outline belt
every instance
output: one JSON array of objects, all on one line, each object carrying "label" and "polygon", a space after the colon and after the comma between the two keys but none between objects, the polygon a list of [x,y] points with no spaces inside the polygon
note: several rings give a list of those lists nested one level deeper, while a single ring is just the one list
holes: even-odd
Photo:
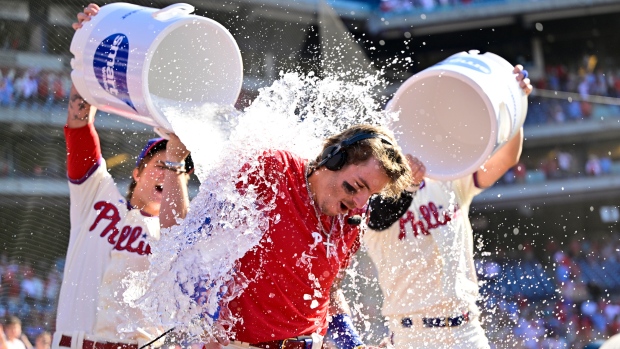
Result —
[{"label": "belt", "polygon": [[[83,339],[82,349],[138,349],[138,345],[136,344],[123,343],[105,342],[97,342],[85,339]],[[59,342],[59,346],[71,348],[72,337],[70,336],[62,335],[62,336]]]},{"label": "belt", "polygon": [[[469,312],[455,317],[426,318],[422,318],[422,322],[425,327],[454,327],[459,326],[469,321]],[[406,328],[410,328],[413,324],[413,320],[409,317],[404,317],[401,321],[402,326]]]},{"label": "belt", "polygon": [[313,341],[312,336],[300,336],[298,337],[281,340],[272,341],[250,344],[251,347],[254,347],[266,349],[312,349]]}]

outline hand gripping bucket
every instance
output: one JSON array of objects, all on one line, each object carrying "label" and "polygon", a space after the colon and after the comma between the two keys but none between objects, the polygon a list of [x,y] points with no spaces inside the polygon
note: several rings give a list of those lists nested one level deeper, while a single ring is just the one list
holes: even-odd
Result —
[{"label": "hand gripping bucket", "polygon": [[76,89],[86,101],[103,111],[115,114],[159,128],[174,130],[161,111],[158,105],[179,106],[197,106],[207,103],[226,105],[234,104],[240,92],[243,75],[241,55],[234,39],[227,29],[211,19],[189,14],[194,11],[193,6],[186,4],[173,4],[161,10],[124,3],[114,3],[101,7],[100,12],[75,32],[70,49],[74,57],[71,62],[73,70],[71,76]]},{"label": "hand gripping bucket", "polygon": [[405,81],[397,91],[387,107],[388,111],[399,112],[399,119],[394,125],[399,144],[404,151],[420,159],[426,165],[428,177],[440,180],[453,180],[474,173],[496,151],[515,135],[523,124],[527,111],[527,98],[515,78],[512,65],[502,58],[492,53],[479,54],[477,50],[458,53],[435,65],[424,70]]}]

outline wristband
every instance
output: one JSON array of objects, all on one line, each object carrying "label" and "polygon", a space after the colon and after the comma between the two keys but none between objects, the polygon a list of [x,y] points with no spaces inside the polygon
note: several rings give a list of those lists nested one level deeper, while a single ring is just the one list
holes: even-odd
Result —
[{"label": "wristband", "polygon": [[355,328],[349,315],[343,313],[332,316],[332,320],[329,324],[328,329],[328,334],[338,349],[356,349],[365,346]]},{"label": "wristband", "polygon": [[175,162],[166,160],[165,162],[164,160],[164,168],[175,172],[178,174],[182,173],[186,173],[185,166],[185,162]]},{"label": "wristband", "polygon": [[528,77],[529,75],[527,70],[523,69],[521,72],[523,75],[523,79],[529,78]]}]

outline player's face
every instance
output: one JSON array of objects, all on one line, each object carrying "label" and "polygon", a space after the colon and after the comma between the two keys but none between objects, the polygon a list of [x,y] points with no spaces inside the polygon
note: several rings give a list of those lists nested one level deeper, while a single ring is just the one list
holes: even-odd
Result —
[{"label": "player's face", "polygon": [[139,174],[134,173],[134,178],[137,183],[131,201],[133,205],[141,208],[150,214],[154,215],[158,215],[161,204],[163,185],[166,170],[157,165],[163,164],[166,159],[166,151],[158,151],[146,164],[146,165]]},{"label": "player's face", "polygon": [[22,329],[20,324],[10,324],[12,325],[5,326],[5,333],[8,339],[12,340],[21,336]]},{"label": "player's face", "polygon": [[321,175],[325,177],[317,183],[316,190],[313,190],[315,198],[322,213],[330,216],[334,216],[340,214],[344,214],[353,209],[358,208],[362,208],[367,202],[371,195],[381,192],[385,186],[389,183],[389,178],[376,158],[372,157],[364,163],[348,165],[337,171],[331,171],[323,168]]},{"label": "player's face", "polygon": [[44,336],[40,336],[36,338],[35,347],[35,349],[49,349],[51,346],[51,342],[48,337]]}]

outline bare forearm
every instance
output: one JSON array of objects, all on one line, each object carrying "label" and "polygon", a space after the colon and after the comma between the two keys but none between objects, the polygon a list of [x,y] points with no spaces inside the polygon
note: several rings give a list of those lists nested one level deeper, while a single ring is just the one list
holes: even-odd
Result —
[{"label": "bare forearm", "polygon": [[77,128],[85,126],[90,123],[94,122],[94,115],[97,109],[84,100],[75,88],[75,86],[72,86],[69,98],[68,110],[67,119],[67,126],[70,128]]},{"label": "bare forearm", "polygon": [[333,315],[338,314],[351,314],[351,311],[343,292],[339,285],[334,285],[330,293],[330,300],[329,313]]},{"label": "bare forearm", "polygon": [[523,128],[521,128],[513,138],[507,142],[503,148],[498,151],[498,153],[503,153],[500,157],[504,158],[505,164],[509,168],[515,166],[519,161],[522,152],[523,140]]},{"label": "bare forearm", "polygon": [[510,140],[500,149],[484,164],[483,168],[477,171],[478,184],[483,188],[491,186],[512,167],[516,165],[520,159],[523,142],[523,132],[522,127],[515,136]]},{"label": "bare forearm", "polygon": [[[189,208],[189,198],[187,185],[189,179],[189,175],[184,173],[177,173],[174,171],[167,171],[165,176],[162,197],[162,201],[160,209],[160,224],[162,228],[168,228],[177,224],[176,220],[185,218]],[[168,133],[169,139],[166,148],[166,159],[171,162],[184,164],[190,153],[175,133]]]},{"label": "bare forearm", "polygon": [[164,180],[162,196],[163,197],[160,210],[160,224],[162,228],[168,228],[177,224],[177,219],[184,219],[189,209],[188,179],[188,175],[183,173],[179,174],[172,171],[167,172]]},{"label": "bare forearm", "polygon": [[[67,120],[67,128],[80,128],[94,122],[94,116],[96,112],[96,108],[87,103],[78,92],[73,84],[72,84],[70,93]],[[78,22],[72,24],[73,29],[77,30],[82,27],[82,23],[85,21],[90,21],[91,17],[96,15],[99,10],[99,6],[95,4],[89,4],[84,10],[84,11],[77,14]]]}]

